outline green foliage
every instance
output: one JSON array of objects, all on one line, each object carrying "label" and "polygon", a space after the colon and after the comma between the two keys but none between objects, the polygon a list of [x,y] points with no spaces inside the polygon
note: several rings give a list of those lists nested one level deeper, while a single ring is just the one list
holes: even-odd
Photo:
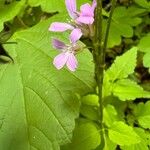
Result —
[{"label": "green foliage", "polygon": [[135,47],[131,49],[125,53],[121,56],[118,56],[115,60],[111,67],[107,70],[106,75],[107,73],[109,77],[109,81],[110,79],[113,83],[115,80],[127,78],[129,75],[133,73],[136,66],[137,58],[136,60],[137,56],[137,48]]},{"label": "green foliage", "polygon": [[150,130],[150,101],[146,102],[144,105],[144,103],[140,103],[136,106],[138,107],[135,107],[134,112],[134,114],[140,126],[142,126],[144,128],[149,128]]},{"label": "green foliage", "polygon": [[104,120],[105,124],[109,127],[116,121],[118,121],[117,112],[114,107],[115,106],[113,106],[109,104],[109,105],[106,106],[103,111],[104,115]]},{"label": "green foliage", "polygon": [[150,39],[150,34],[147,34],[145,37],[141,38],[141,39],[138,46],[139,50],[145,54],[143,58],[143,62],[144,66],[150,68],[150,41],[149,43]]},{"label": "green foliage", "polygon": [[114,62],[108,70],[106,71],[104,79],[104,96],[108,96],[112,94],[115,96],[119,97],[119,99],[123,101],[128,100],[134,100],[137,98],[150,98],[150,92],[143,90],[143,88],[136,83],[136,82],[129,79],[127,77],[133,73],[136,66],[137,58],[137,48],[135,47],[129,50],[121,56],[118,56],[115,60]]},{"label": "green foliage", "polygon": [[[33,7],[40,6],[41,6],[42,10],[46,12],[55,12],[57,11],[62,12],[66,11],[65,1],[63,0],[56,0],[58,1],[54,0],[28,0],[29,5]],[[77,3],[79,7],[80,5],[81,4],[86,3],[88,1],[89,3],[89,0],[77,0]]]},{"label": "green foliage", "polygon": [[149,10],[150,10],[150,2],[149,2],[146,0],[134,0],[135,2],[136,3],[140,6]]},{"label": "green foliage", "polygon": [[10,4],[5,5],[4,1],[2,0],[0,0],[0,31],[2,31],[3,27],[3,23],[12,19],[22,10],[20,9],[23,9],[25,2],[25,0],[22,0],[17,2],[13,2]]},{"label": "green foliage", "polygon": [[[48,29],[52,22],[69,22],[73,23],[67,12],[65,4],[65,0],[0,0],[0,150],[97,150],[101,150],[101,130],[104,134],[105,145],[103,150],[114,150],[118,149],[125,150],[149,150],[150,144],[150,87],[149,89],[150,81],[148,68],[150,72],[150,34],[149,29],[150,21],[149,17],[150,7],[150,2],[146,0],[119,0],[113,15],[109,33],[108,46],[106,53],[106,69],[104,74],[103,87],[103,129],[100,129],[101,117],[99,105],[99,100],[94,78],[94,65],[92,55],[92,39],[84,36],[79,43],[82,47],[90,47],[89,50],[85,48],[76,56],[78,60],[78,67],[76,72],[71,72],[64,68],[58,71],[53,65],[53,59],[59,52],[54,49],[51,43],[51,39],[55,37],[63,41],[67,44],[70,42],[68,38],[70,31],[61,33],[49,32]],[[103,1],[103,40],[105,33],[111,5],[107,1]],[[77,0],[77,7],[80,11],[80,6],[85,3],[91,3],[91,0]],[[87,32],[87,25],[82,28]],[[90,31],[93,31],[90,25]]]},{"label": "green foliage", "polygon": [[135,144],[140,142],[140,138],[133,129],[133,128],[120,121],[118,122],[114,122],[110,129],[109,130],[109,138],[115,143],[121,145],[128,145]]},{"label": "green foliage", "polygon": [[85,105],[82,105],[80,108],[80,114],[87,118],[88,119],[97,121],[99,119],[97,107],[93,107]]},{"label": "green foliage", "polygon": [[89,95],[84,96],[81,98],[81,102],[86,105],[95,106],[99,106],[98,97],[98,96],[93,94],[89,94]]},{"label": "green foliage", "polygon": [[[129,38],[133,36],[133,27],[136,26],[141,23],[142,19],[137,16],[140,14],[144,12],[145,12],[145,10],[140,8],[134,7],[130,7],[127,9],[126,7],[120,6],[121,7],[117,7],[114,12],[112,22],[109,33],[108,47],[112,47],[120,44],[121,42],[121,37],[124,37]],[[107,22],[107,20],[104,20],[104,29],[105,29]]]},{"label": "green foliage", "polygon": [[113,89],[112,93],[116,96],[120,98],[119,99],[123,101],[128,100],[135,100],[137,98],[150,98],[150,92],[146,91],[145,92],[141,86],[140,86],[135,82],[128,79],[122,79],[114,83]]},{"label": "green foliage", "polygon": [[134,128],[135,131],[140,137],[141,142],[137,144],[135,144],[128,146],[122,146],[121,149],[124,150],[149,150],[147,143],[147,138],[146,134],[144,130],[140,128]]},{"label": "green foliage", "polygon": [[95,149],[100,143],[100,136],[99,131],[95,124],[90,122],[85,123],[79,122],[76,127],[74,133],[72,143],[64,150],[88,150]]},{"label": "green foliage", "polygon": [[[58,16],[43,22],[30,29],[18,32],[12,37],[10,41],[16,41],[18,44],[8,45],[5,48],[9,54],[13,58],[13,62],[6,64],[0,64],[0,97],[1,101],[0,112],[1,123],[0,144],[0,149],[5,150],[25,150],[31,149],[34,147],[41,150],[45,150],[49,149],[58,150],[60,145],[68,143],[71,139],[75,123],[74,120],[78,115],[78,101],[75,100],[75,93],[78,93],[82,95],[93,90],[94,82],[93,83],[92,63],[87,63],[87,59],[92,59],[88,52],[81,53],[78,57],[80,66],[76,73],[72,73],[65,69],[61,71],[56,70],[53,66],[52,63],[53,58],[57,53],[49,43],[50,38],[52,34],[48,32],[48,25],[52,22],[64,16]],[[61,34],[60,38],[66,40],[65,36]],[[92,129],[92,131],[96,128]]]}]

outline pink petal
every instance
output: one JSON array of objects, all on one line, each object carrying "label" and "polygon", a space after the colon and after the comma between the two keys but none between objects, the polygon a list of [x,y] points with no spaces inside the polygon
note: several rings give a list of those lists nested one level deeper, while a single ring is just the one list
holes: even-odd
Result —
[{"label": "pink petal", "polygon": [[76,0],[65,0],[66,6],[66,7],[71,18],[74,19],[77,17],[76,12]]},{"label": "pink petal", "polygon": [[96,0],[93,0],[92,7],[93,13],[95,9],[97,5],[97,4]]},{"label": "pink petal", "polygon": [[51,24],[49,28],[49,32],[50,31],[62,32],[68,30],[73,30],[74,28],[74,27],[67,23],[55,22]]},{"label": "pink petal", "polygon": [[81,38],[82,34],[81,29],[77,28],[76,28],[71,32],[70,37],[70,39],[71,43],[75,43]]},{"label": "pink petal", "polygon": [[56,49],[60,49],[61,50],[65,48],[66,47],[65,43],[64,43],[57,39],[53,39],[52,42],[53,47]]},{"label": "pink petal", "polygon": [[82,5],[80,8],[81,13],[80,14],[81,16],[85,16],[94,17],[94,14],[92,6],[90,4],[86,3],[87,4]]},{"label": "pink petal", "polygon": [[64,67],[64,66],[67,61],[69,56],[68,53],[63,53],[65,52],[61,53],[55,57],[53,63],[55,67],[59,70]]},{"label": "pink petal", "polygon": [[94,20],[94,18],[93,17],[85,16],[81,16],[77,18],[76,21],[80,23],[89,24],[93,24]]},{"label": "pink petal", "polygon": [[78,63],[76,58],[73,53],[69,53],[71,54],[69,56],[66,64],[69,70],[74,71],[76,70]]}]

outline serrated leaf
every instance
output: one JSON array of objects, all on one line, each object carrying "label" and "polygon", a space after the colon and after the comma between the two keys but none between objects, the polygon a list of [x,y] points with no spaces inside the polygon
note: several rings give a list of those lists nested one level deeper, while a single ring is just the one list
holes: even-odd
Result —
[{"label": "serrated leaf", "polygon": [[94,123],[90,122],[86,123],[79,123],[76,127],[74,133],[72,143],[64,150],[91,150],[96,148],[100,143],[100,136],[99,131]]},{"label": "serrated leaf", "polygon": [[75,124],[74,120],[78,115],[79,110],[78,103],[75,99],[75,93],[82,95],[88,92],[92,92],[94,85],[93,71],[93,66],[91,54],[85,51],[77,56],[79,61],[79,67],[75,73],[70,72],[65,68],[59,71],[52,65],[53,58],[59,53],[53,49],[51,43],[50,45],[51,37],[54,35],[67,42],[66,34],[62,34],[50,33],[48,30],[49,24],[54,21],[66,19],[63,16],[59,15],[43,22],[30,29],[17,32],[10,40],[18,43],[5,46],[5,48],[14,61],[14,62],[6,64],[0,64],[0,120],[1,118],[0,147],[1,150],[27,150],[31,149],[46,150],[50,149],[53,150],[60,150],[59,146],[70,142]]},{"label": "serrated leaf", "polygon": [[123,80],[118,80],[118,81],[114,83],[113,88],[113,92],[112,90],[113,95],[118,96],[116,97],[120,97],[118,98],[123,101],[128,100],[135,100],[137,98],[150,98],[150,92],[146,91],[145,92],[141,86],[140,86],[135,82],[128,79],[121,79]]},{"label": "serrated leaf", "polygon": [[143,103],[139,103],[135,109],[134,108],[134,113],[136,117],[136,118],[141,126],[144,128],[150,128],[150,101],[146,102],[145,104]]},{"label": "serrated leaf", "polygon": [[16,1],[6,5],[5,4],[3,0],[1,0],[0,3],[0,31],[2,31],[3,27],[3,23],[12,19],[18,14],[24,5],[25,4],[25,0],[21,0],[17,2]]},{"label": "serrated leaf", "polygon": [[134,128],[135,131],[140,137],[141,142],[137,144],[135,144],[128,146],[121,146],[121,149],[124,150],[149,150],[147,143],[147,137],[144,130],[140,128]]},{"label": "serrated leaf", "polygon": [[140,142],[140,137],[135,133],[137,132],[134,132],[133,128],[129,126],[123,122],[119,121],[120,122],[114,122],[114,123],[108,131],[109,136],[110,140],[117,144],[122,146],[124,145],[128,145],[135,144]]},{"label": "serrated leaf", "polygon": [[127,76],[133,73],[136,66],[137,50],[137,48],[135,47],[133,47],[121,56],[117,56],[117,57],[112,65],[106,72],[107,75],[108,73],[109,79],[109,80],[113,81],[112,82],[116,80],[117,79],[121,79],[129,77]]}]

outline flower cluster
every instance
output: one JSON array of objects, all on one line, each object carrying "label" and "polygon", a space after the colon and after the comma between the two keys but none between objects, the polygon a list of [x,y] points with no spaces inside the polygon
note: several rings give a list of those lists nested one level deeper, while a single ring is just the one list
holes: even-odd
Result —
[{"label": "flower cluster", "polygon": [[76,70],[78,64],[77,60],[75,56],[77,52],[80,48],[77,43],[78,40],[83,36],[87,37],[93,35],[92,28],[94,20],[94,11],[96,7],[96,0],[93,0],[93,2],[91,6],[89,3],[83,4],[80,8],[80,12],[77,11],[76,4],[76,0],[65,0],[67,10],[71,18],[70,23],[59,22],[55,22],[50,25],[49,30],[49,31],[58,32],[63,32],[69,30],[71,30],[71,33],[69,37],[70,43],[70,45],[67,45],[61,41],[57,39],[53,39],[52,43],[54,48],[60,50],[61,52],[60,54],[55,57],[53,63],[56,68],[59,69],[63,68],[65,65],[65,63],[69,70],[74,71]]}]

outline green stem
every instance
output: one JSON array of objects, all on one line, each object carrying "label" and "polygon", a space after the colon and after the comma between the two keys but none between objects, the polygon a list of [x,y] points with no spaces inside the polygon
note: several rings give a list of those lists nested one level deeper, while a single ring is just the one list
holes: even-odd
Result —
[{"label": "green stem", "polygon": [[110,13],[108,20],[108,22],[106,30],[104,42],[104,46],[103,47],[104,51],[106,51],[107,47],[108,40],[110,27],[112,19],[113,14],[116,4],[116,0],[112,0],[112,5]]},{"label": "green stem", "polygon": [[100,127],[101,141],[100,149],[104,149],[103,148],[105,144],[104,140],[103,125],[103,102],[102,93],[103,77],[103,73],[105,65],[105,55],[102,46],[102,18],[103,20],[102,13],[102,0],[97,0],[97,6],[95,14],[96,15],[95,20],[95,32],[93,44],[94,47],[93,56],[94,61],[95,65],[95,78],[98,89],[99,105],[99,123]]},{"label": "green stem", "polygon": [[93,53],[93,57],[95,65],[95,78],[98,89],[98,93],[99,103],[99,122],[100,128],[101,140],[101,144],[99,147],[100,150],[104,148],[105,144],[104,136],[103,117],[103,80],[104,76],[105,62],[105,56],[107,45],[109,33],[110,26],[116,2],[116,0],[112,0],[112,6],[109,18],[104,41],[104,46],[102,43],[102,25],[103,21],[102,10],[102,0],[97,0],[97,6],[95,14],[95,32],[93,44],[94,48]]}]

